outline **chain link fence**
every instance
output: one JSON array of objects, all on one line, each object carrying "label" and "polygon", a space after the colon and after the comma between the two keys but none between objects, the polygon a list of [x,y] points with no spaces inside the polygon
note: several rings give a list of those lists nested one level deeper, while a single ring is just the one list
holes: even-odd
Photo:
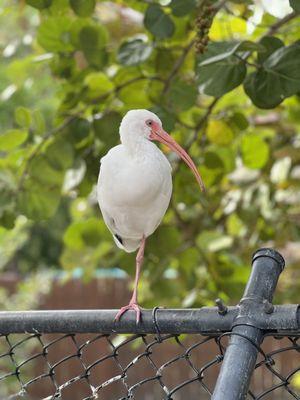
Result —
[{"label": "chain link fence", "polygon": [[300,399],[300,345],[299,314],[297,305],[273,306],[271,302],[278,278],[284,266],[283,258],[274,250],[262,249],[255,254],[251,276],[243,297],[238,306],[228,308],[218,301],[216,307],[197,309],[170,310],[157,308],[144,311],[141,323],[136,326],[134,313],[127,312],[118,323],[113,322],[116,311],[56,311],[0,312],[0,399],[38,400],[43,399],[85,400],[92,399],[123,400],[127,399],[146,400],[172,399],[177,400],[193,399],[207,400],[266,399],[273,400]]}]

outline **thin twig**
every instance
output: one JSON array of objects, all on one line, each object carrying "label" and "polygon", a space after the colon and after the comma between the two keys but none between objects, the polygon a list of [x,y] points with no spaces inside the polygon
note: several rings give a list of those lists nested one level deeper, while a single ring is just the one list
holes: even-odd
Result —
[{"label": "thin twig", "polygon": [[186,150],[189,150],[192,145],[197,138],[199,131],[202,127],[206,125],[207,121],[212,113],[216,105],[220,98],[219,96],[219,98],[215,98],[208,107],[205,114],[203,116],[199,121],[195,127],[194,129],[194,133],[192,137],[185,146]]},{"label": "thin twig", "polygon": [[195,39],[193,39],[184,49],[181,55],[177,60],[174,65],[173,68],[166,81],[162,92],[162,96],[166,95],[170,87],[170,85],[175,76],[178,72],[185,60],[188,54],[192,48],[195,43]]},{"label": "thin twig", "polygon": [[295,17],[299,16],[299,13],[295,11],[292,12],[281,19],[277,21],[272,25],[270,27],[266,34],[264,36],[272,35],[277,32],[280,28],[288,22],[295,18]]}]

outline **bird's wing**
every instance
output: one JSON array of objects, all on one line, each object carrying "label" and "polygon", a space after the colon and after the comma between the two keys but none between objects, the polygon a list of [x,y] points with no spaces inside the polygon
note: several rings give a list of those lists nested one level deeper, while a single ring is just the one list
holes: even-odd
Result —
[{"label": "bird's wing", "polygon": [[125,237],[120,234],[115,222],[114,218],[104,209],[100,206],[103,218],[108,228],[112,234],[115,242],[118,247],[126,251],[127,252],[132,252],[136,250],[140,246],[141,240],[142,239],[136,239]]},{"label": "bird's wing", "polygon": [[149,164],[145,163],[134,164],[126,152],[124,153],[121,144],[112,149],[106,156],[102,158],[97,191],[98,202],[106,224],[114,236],[118,246],[123,248],[128,251],[133,251],[139,247],[143,235],[148,236],[154,232],[164,215],[168,206],[172,189],[172,183],[170,166],[167,160],[154,160],[150,159]]}]

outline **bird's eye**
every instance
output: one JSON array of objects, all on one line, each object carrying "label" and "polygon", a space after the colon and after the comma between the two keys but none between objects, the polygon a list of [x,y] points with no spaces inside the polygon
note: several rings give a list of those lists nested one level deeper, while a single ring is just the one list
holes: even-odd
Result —
[{"label": "bird's eye", "polygon": [[152,126],[152,120],[147,120],[146,123],[147,124],[145,125]]}]

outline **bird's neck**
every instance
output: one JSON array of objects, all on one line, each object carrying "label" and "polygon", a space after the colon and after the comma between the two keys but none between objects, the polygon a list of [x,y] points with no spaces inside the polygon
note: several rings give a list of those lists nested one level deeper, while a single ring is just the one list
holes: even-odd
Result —
[{"label": "bird's neck", "polygon": [[131,157],[138,158],[142,158],[146,157],[146,156],[160,151],[156,145],[150,141],[144,138],[133,138],[136,140],[131,140],[127,137],[126,139],[124,138],[121,139],[121,143],[123,144],[130,155]]}]

